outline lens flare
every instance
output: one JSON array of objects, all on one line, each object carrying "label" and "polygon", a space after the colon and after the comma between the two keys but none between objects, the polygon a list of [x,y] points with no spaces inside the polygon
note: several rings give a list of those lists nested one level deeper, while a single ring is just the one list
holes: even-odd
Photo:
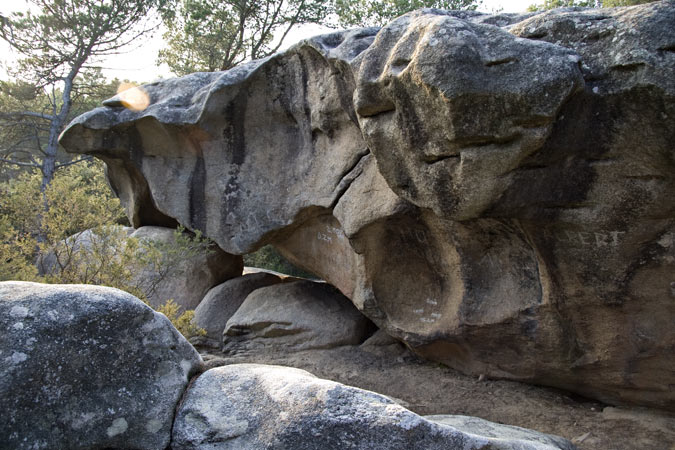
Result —
[{"label": "lens flare", "polygon": [[150,98],[143,88],[127,82],[122,82],[117,91],[118,97],[123,106],[134,111],[141,111],[147,108],[150,103]]}]

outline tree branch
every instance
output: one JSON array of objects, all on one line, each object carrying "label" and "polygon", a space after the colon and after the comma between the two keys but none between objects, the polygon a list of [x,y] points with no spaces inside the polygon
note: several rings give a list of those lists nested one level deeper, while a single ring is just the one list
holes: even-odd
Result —
[{"label": "tree branch", "polygon": [[57,169],[68,166],[76,164],[81,162],[88,161],[92,160],[94,158],[91,156],[86,156],[88,157],[84,157],[77,160],[71,161],[66,163],[56,164],[55,169]]},{"label": "tree branch", "polygon": [[46,120],[54,120],[55,116],[48,114],[40,113],[29,111],[17,111],[19,112],[4,113],[0,115],[0,117],[12,117],[21,116],[30,117],[34,117]]},{"label": "tree branch", "polygon": [[41,166],[35,163],[29,163],[17,161],[12,160],[4,158],[0,158],[0,162],[2,162],[19,166],[24,167],[29,167],[38,168]]}]

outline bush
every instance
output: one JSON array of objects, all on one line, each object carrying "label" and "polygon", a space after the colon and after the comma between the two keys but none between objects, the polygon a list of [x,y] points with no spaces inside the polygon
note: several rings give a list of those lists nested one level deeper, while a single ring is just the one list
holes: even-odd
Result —
[{"label": "bush", "polygon": [[298,268],[285,259],[275,248],[270,245],[266,245],[255,252],[244,256],[244,262],[245,266],[260,268],[270,270],[297,277],[315,279],[315,275]]},{"label": "bush", "polygon": [[[172,274],[177,262],[208,251],[211,243],[198,233],[191,235],[181,228],[177,229],[171,242],[148,241],[131,238],[122,225],[127,221],[118,199],[113,196],[105,180],[102,162],[73,165],[59,171],[43,195],[40,191],[41,174],[35,172],[22,174],[16,178],[0,184],[0,280],[18,280],[65,284],[71,283],[105,285],[126,291],[146,301],[160,283]],[[180,315],[166,314],[178,329],[187,333],[198,333],[197,329],[190,324],[191,316],[189,311]],[[170,313],[175,304],[168,301],[163,307]],[[134,276],[141,272],[146,276]]]},{"label": "bush", "polygon": [[177,330],[187,338],[195,336],[202,336],[206,335],[206,330],[197,326],[194,322],[194,310],[187,310],[180,314],[179,313],[180,308],[177,303],[172,300],[174,299],[169,299],[165,304],[157,308],[157,312],[164,314],[172,323]]}]

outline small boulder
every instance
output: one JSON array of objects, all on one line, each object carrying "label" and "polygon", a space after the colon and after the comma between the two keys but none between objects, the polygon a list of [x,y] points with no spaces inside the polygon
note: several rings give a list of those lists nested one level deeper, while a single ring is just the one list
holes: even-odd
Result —
[{"label": "small boulder", "polygon": [[47,285],[23,282],[0,282],[0,411],[0,448],[23,449],[91,449],[124,448],[162,450],[169,445],[174,410],[190,379],[201,367],[202,361],[199,355],[162,314],[157,313],[133,296],[113,288],[78,285]]},{"label": "small boulder", "polygon": [[280,349],[297,351],[359,344],[371,334],[375,326],[355,308],[351,301],[329,284],[309,281],[295,281],[261,288],[252,292],[233,316],[228,320],[223,337],[224,346],[223,351],[234,354],[239,353]]},{"label": "small boulder", "polygon": [[524,429],[477,420],[478,426],[473,426],[473,418],[429,420],[410,411],[384,396],[368,391],[317,378],[308,372],[293,368],[252,364],[236,364],[212,369],[204,373],[190,386],[178,410],[173,432],[172,450],[248,449],[275,449],[318,450],[344,448],[359,450],[373,449],[402,450],[422,449],[426,450],[477,449],[481,448],[530,450],[575,449],[570,442],[562,438]]},{"label": "small boulder", "polygon": [[282,278],[270,273],[258,272],[231,279],[209,290],[204,298],[195,310],[194,321],[196,325],[205,330],[207,335],[198,337],[199,344],[218,347],[222,345],[223,332],[229,319],[237,311],[248,295],[256,289],[282,282]]}]

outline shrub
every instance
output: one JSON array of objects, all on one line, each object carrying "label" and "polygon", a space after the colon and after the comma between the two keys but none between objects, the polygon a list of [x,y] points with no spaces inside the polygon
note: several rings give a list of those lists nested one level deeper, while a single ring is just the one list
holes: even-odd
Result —
[{"label": "shrub", "polygon": [[195,336],[202,336],[206,335],[206,331],[202,328],[198,327],[194,322],[194,310],[187,310],[180,314],[179,315],[180,308],[178,304],[171,299],[169,299],[166,303],[155,310],[165,315],[172,323],[177,330],[187,338]]},{"label": "shrub", "polygon": [[292,264],[287,260],[271,245],[267,245],[255,252],[244,256],[244,265],[252,267],[261,268],[278,272],[288,275],[297,277],[314,279],[316,276],[297,267]]},{"label": "shrub", "polygon": [[[44,193],[40,192],[41,177],[37,172],[21,174],[16,178],[0,184],[0,280],[18,280],[65,284],[73,283],[111,286],[126,291],[146,301],[160,283],[172,274],[177,262],[208,251],[212,244],[198,232],[191,236],[182,228],[175,230],[174,239],[168,242],[141,240],[129,237],[126,229],[120,225],[127,222],[118,199],[113,196],[105,180],[102,162],[72,165],[59,171]],[[199,331],[190,323],[193,312],[187,311],[180,315],[171,313],[176,304],[168,301],[163,307],[176,328],[191,335]]]}]

